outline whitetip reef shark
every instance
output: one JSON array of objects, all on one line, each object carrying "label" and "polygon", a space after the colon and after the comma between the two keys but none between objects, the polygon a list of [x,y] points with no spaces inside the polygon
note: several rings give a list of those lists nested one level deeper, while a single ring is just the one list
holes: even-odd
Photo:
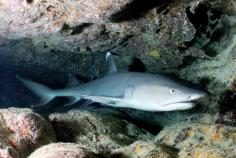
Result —
[{"label": "whitetip reef shark", "polygon": [[49,88],[44,85],[25,79],[19,76],[16,77],[27,87],[33,92],[41,98],[40,102],[36,106],[42,106],[46,104],[56,97],[69,97],[69,101],[64,106],[68,106],[73,104],[82,99],[86,99],[87,100],[84,104],[88,105],[94,102],[96,102],[110,106],[115,107],[123,107],[137,109],[147,111],[165,111],[184,110],[189,109],[195,106],[194,101],[200,98],[208,96],[210,94],[205,90],[198,86],[183,80],[178,79],[168,76],[158,74],[154,74],[137,72],[118,72],[112,56],[110,52],[107,52],[106,57],[106,62],[108,67],[107,71],[107,75],[101,78],[81,85],[74,75],[70,75],[68,84],[64,89],[54,90]]}]

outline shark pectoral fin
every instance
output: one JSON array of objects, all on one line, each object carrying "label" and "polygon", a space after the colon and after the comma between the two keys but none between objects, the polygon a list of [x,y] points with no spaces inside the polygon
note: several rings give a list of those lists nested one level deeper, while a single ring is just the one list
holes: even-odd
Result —
[{"label": "shark pectoral fin", "polygon": [[106,57],[107,71],[107,75],[109,75],[109,74],[117,72],[117,69],[113,58],[111,53],[109,52],[107,52]]},{"label": "shark pectoral fin", "polygon": [[76,76],[72,74],[69,74],[68,77],[68,82],[66,86],[66,88],[67,88],[80,84],[79,80],[77,80]]},{"label": "shark pectoral fin", "polygon": [[82,98],[79,97],[69,97],[67,102],[65,102],[67,103],[63,105],[66,106],[64,107],[69,106],[77,102]]}]

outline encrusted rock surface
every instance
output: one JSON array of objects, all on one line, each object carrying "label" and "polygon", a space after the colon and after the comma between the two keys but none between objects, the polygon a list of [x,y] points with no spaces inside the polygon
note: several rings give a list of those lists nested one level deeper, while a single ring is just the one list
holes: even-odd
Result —
[{"label": "encrusted rock surface", "polygon": [[[183,158],[200,158],[204,157],[213,158],[231,158],[236,156],[235,147],[236,149],[236,127],[222,124],[214,124],[210,117],[202,118],[202,122],[197,119],[192,118],[187,121],[166,125],[156,137],[154,142],[154,136],[147,131],[139,128],[127,119],[123,113],[114,110],[101,108],[89,108],[85,109],[71,110],[65,113],[54,113],[49,115],[49,119],[56,132],[57,141],[62,142],[74,142],[72,143],[59,143],[49,144],[56,141],[55,135],[50,125],[41,117],[33,112],[29,109],[25,109],[10,108],[0,110],[1,120],[0,128],[1,132],[0,139],[1,143],[0,156],[4,158],[23,158],[34,152],[28,157],[32,158],[43,157],[57,158],[64,157],[70,158],[81,157],[100,157],[109,158],[113,157],[120,158],[153,158],[155,157],[170,158],[178,157]],[[36,148],[37,150],[33,152]]]},{"label": "encrusted rock surface", "polygon": [[120,113],[113,110],[107,109],[93,110],[72,110],[65,113],[58,113],[50,114],[49,118],[54,128],[57,135],[58,141],[78,143],[85,148],[97,153],[104,152],[124,146],[128,145],[138,140],[145,140],[145,141],[154,139],[153,135],[144,129],[140,129],[135,125],[128,121],[124,119],[124,115]]},{"label": "encrusted rock surface", "polygon": [[1,132],[0,137],[0,158],[24,158],[37,148],[43,145],[47,144],[56,140],[54,132],[51,126],[47,121],[37,114],[31,111],[33,110],[27,109],[8,108],[10,109],[0,109],[0,128]]},{"label": "encrusted rock surface", "polygon": [[177,152],[174,150],[168,147],[154,144],[153,142],[149,142],[137,141],[129,146],[122,148],[114,150],[111,153],[111,157],[126,158],[176,158],[177,156]]},{"label": "encrusted rock surface", "polygon": [[92,152],[87,150],[87,149],[81,147],[77,144],[71,143],[51,143],[53,144],[46,145],[40,148],[31,154],[28,158],[43,158],[41,157],[48,158],[97,158],[97,156],[93,153]]},{"label": "encrusted rock surface", "polygon": [[[79,74],[85,76],[98,76],[102,74],[104,70],[102,65],[104,55],[100,53],[110,50],[123,55],[117,61],[119,68],[127,69],[129,63],[128,57],[135,57],[141,60],[149,72],[172,72],[177,68],[186,64],[186,58],[198,58],[204,60],[211,51],[204,48],[205,44],[210,43],[216,39],[220,40],[222,36],[221,31],[227,32],[228,23],[227,17],[221,15],[226,14],[216,10],[222,6],[234,7],[234,1],[220,1],[217,3],[201,0],[183,1],[173,2],[165,1],[147,2],[143,0],[139,1],[123,0],[110,1],[106,0],[94,1],[93,0],[84,2],[80,1],[50,1],[36,0],[31,3],[27,3],[26,1],[17,0],[9,2],[2,1],[2,6],[7,5],[17,9],[9,15],[9,13],[2,10],[3,19],[1,23],[0,35],[2,38],[0,42],[2,46],[0,50],[3,56],[15,59],[13,64],[19,64],[24,61],[30,65],[38,65],[45,66],[51,69]],[[196,21],[200,17],[205,21],[201,22]],[[206,34],[213,34],[209,38]],[[110,21],[106,22],[107,17]],[[202,40],[204,44],[200,44]],[[211,17],[214,20],[210,21]],[[77,10],[79,15],[77,16]]]},{"label": "encrusted rock surface", "polygon": [[236,128],[232,126],[226,126],[222,124],[214,124],[194,123],[190,123],[182,122],[174,125],[165,127],[156,137],[155,142],[161,144],[174,147],[180,150],[177,156],[184,158],[188,158],[192,157],[197,158],[205,157],[212,158],[224,158],[222,157],[229,158],[236,157],[236,151],[235,153],[236,144],[235,146],[236,140]]},{"label": "encrusted rock surface", "polygon": [[1,36],[10,37],[29,37],[39,35],[49,35],[58,32],[67,26],[69,31],[70,29],[72,34],[81,28],[85,27],[91,23],[103,23],[107,21],[110,16],[118,11],[122,8],[127,4],[131,2],[131,0],[106,0],[98,1],[94,0],[80,1],[60,0],[62,1],[52,0],[20,0],[8,1],[2,0],[0,4],[0,15],[1,19],[0,32]]}]

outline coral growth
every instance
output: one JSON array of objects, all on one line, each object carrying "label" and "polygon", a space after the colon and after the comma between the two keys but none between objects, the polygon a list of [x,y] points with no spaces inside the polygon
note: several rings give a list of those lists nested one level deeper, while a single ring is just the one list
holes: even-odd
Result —
[{"label": "coral growth", "polygon": [[0,127],[1,132],[0,141],[1,145],[0,154],[3,158],[11,157],[16,158],[23,158],[25,157],[32,152],[32,151],[41,146],[55,141],[55,137],[54,132],[52,128],[45,119],[44,119],[40,116],[34,113],[29,109],[22,109],[10,108],[8,109],[1,109],[0,112],[1,119],[0,120],[1,122]]}]

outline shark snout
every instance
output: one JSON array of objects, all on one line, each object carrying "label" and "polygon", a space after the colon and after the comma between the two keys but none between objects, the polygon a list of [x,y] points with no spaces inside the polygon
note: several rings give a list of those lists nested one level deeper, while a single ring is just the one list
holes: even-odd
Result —
[{"label": "shark snout", "polygon": [[194,101],[199,99],[202,98],[207,97],[211,95],[211,93],[207,91],[202,91],[201,93],[193,94],[189,96],[188,97],[189,102],[190,101]]}]

